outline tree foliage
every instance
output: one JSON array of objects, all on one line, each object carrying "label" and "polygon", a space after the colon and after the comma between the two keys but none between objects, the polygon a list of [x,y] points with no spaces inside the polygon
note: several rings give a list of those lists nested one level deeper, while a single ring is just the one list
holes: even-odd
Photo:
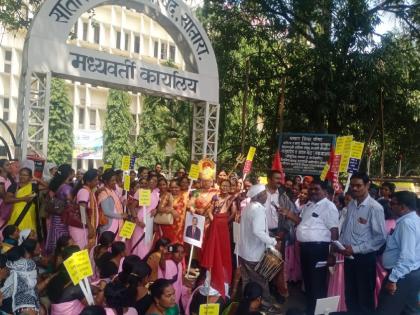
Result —
[{"label": "tree foliage", "polygon": [[48,155],[48,159],[58,164],[69,163],[71,162],[73,146],[73,107],[68,96],[68,90],[64,80],[53,78],[51,82],[50,102],[49,123]]},{"label": "tree foliage", "polygon": [[130,132],[133,126],[133,119],[130,113],[130,96],[127,92],[111,89],[109,91],[107,105],[107,112],[105,121],[104,136],[104,160],[107,162],[112,164],[116,167],[120,167],[122,156],[127,155],[131,155],[133,152],[133,144],[130,138]]},{"label": "tree foliage", "polygon": [[[241,136],[237,131],[241,124],[241,115],[244,107],[247,113],[245,147],[256,145],[258,149],[256,164],[257,168],[264,168],[268,163],[277,144],[276,136],[282,129],[286,132],[327,132],[339,135],[353,134],[358,141],[364,141],[373,152],[372,171],[378,173],[381,142],[380,104],[382,99],[384,107],[386,169],[388,173],[396,173],[396,156],[403,151],[405,171],[420,168],[418,160],[420,107],[419,98],[420,77],[417,69],[419,61],[418,37],[414,37],[418,32],[420,3],[416,1],[373,1],[361,0],[351,1],[333,0],[313,1],[249,0],[245,1],[206,1],[200,15],[214,46],[218,62],[221,85],[220,160],[224,165],[233,165],[235,156],[241,151]],[[381,21],[381,16],[384,12],[391,13],[403,24],[399,33],[387,34],[376,40],[375,28]],[[284,125],[281,129],[279,110],[283,96],[285,101]],[[264,123],[264,130],[258,131],[256,127],[259,117]]]},{"label": "tree foliage", "polygon": [[[157,162],[164,163],[168,167],[170,163],[173,169],[182,166],[189,166],[190,158],[190,136],[192,117],[192,107],[188,102],[165,99],[166,98],[151,96],[146,96],[144,99],[142,113],[140,119],[140,133],[137,141],[136,150],[136,154],[139,156],[141,165],[152,166]],[[167,152],[168,146],[172,146],[173,152]]]}]

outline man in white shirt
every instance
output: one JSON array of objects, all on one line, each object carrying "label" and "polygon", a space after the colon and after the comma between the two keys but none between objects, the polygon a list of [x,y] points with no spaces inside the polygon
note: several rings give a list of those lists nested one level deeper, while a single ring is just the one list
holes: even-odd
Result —
[{"label": "man in white shirt", "polygon": [[251,187],[246,196],[252,199],[250,203],[246,206],[241,215],[240,232],[241,237],[239,243],[238,252],[241,259],[241,272],[243,288],[249,281],[258,282],[263,288],[263,301],[269,304],[273,304],[270,294],[267,280],[261,276],[255,271],[255,267],[262,258],[267,247],[272,246],[278,249],[280,244],[274,238],[269,236],[267,221],[264,205],[267,198],[267,193],[264,185],[259,184]]},{"label": "man in white shirt", "polygon": [[335,262],[335,258],[330,252],[330,241],[338,239],[339,214],[336,207],[331,201],[327,199],[327,183],[319,181],[313,181],[309,187],[309,194],[310,200],[303,208],[300,217],[297,216],[292,212],[285,213],[287,217],[298,223],[297,232],[297,239],[300,243],[301,255],[301,265],[306,294],[306,299],[307,315],[313,315],[315,308],[316,300],[327,296],[328,283],[327,282],[327,266],[320,268],[315,267],[317,262],[324,261],[328,261],[328,265],[333,265]]}]

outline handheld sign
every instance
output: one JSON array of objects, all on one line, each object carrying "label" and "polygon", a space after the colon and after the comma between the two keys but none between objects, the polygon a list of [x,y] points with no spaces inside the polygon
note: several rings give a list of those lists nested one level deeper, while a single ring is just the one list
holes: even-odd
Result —
[{"label": "handheld sign", "polygon": [[148,189],[139,189],[139,206],[144,206],[146,207],[150,205],[151,203],[151,191]]},{"label": "handheld sign", "polygon": [[248,161],[252,161],[254,157],[256,150],[256,148],[251,146],[249,149],[248,154],[246,160]]},{"label": "handheld sign", "polygon": [[130,176],[128,174],[124,174],[124,189],[125,191],[129,191],[130,189]]},{"label": "handheld sign", "polygon": [[362,142],[353,141],[352,144],[351,153],[347,170],[348,173],[353,173],[358,171],[360,166],[360,161],[361,159],[364,146],[364,143]]},{"label": "handheld sign", "polygon": [[77,265],[78,274],[80,279],[83,279],[89,277],[93,275],[93,272],[89,256],[87,249],[85,249],[73,254],[72,256],[73,256]]},{"label": "handheld sign", "polygon": [[93,305],[94,303],[93,295],[88,281],[88,277],[93,275],[93,272],[90,261],[88,252],[85,248],[85,250],[79,251],[73,254],[67,259],[63,263],[74,285],[79,285],[83,293],[87,300],[89,305]]},{"label": "handheld sign", "polygon": [[78,285],[81,280],[77,269],[77,265],[74,257],[72,256],[71,256],[63,262],[64,265],[70,277],[70,278],[74,285]]},{"label": "handheld sign", "polygon": [[124,221],[124,223],[120,231],[119,236],[122,238],[127,239],[131,239],[132,236],[134,232],[136,226],[135,223],[134,223],[130,221]]},{"label": "handheld sign", "polygon": [[339,172],[346,172],[350,157],[352,144],[353,136],[343,136],[337,138],[337,141],[335,153],[337,155],[341,155],[341,159],[340,163]]},{"label": "handheld sign", "polygon": [[199,165],[197,164],[191,164],[191,165],[188,176],[190,178],[188,179],[194,180],[198,180],[199,176]]},{"label": "handheld sign", "polygon": [[128,171],[130,167],[130,156],[126,155],[128,156],[123,156],[121,164],[121,169],[124,171]]},{"label": "handheld sign", "polygon": [[261,176],[263,177],[259,177],[259,184],[266,185],[268,184],[268,180],[267,177]]},{"label": "handheld sign", "polygon": [[217,304],[213,303],[215,304],[201,304],[199,310],[199,315],[219,315],[220,305],[221,304]]},{"label": "handheld sign", "polygon": [[325,181],[327,175],[330,168],[330,165],[327,163],[326,163],[323,170],[322,171],[322,172],[320,176],[321,181]]}]

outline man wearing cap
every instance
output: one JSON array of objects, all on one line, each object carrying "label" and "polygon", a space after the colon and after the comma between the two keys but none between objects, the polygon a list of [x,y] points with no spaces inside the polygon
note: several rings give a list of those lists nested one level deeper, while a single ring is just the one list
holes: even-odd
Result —
[{"label": "man wearing cap", "polygon": [[240,231],[240,239],[238,249],[242,267],[241,269],[242,283],[244,287],[250,281],[259,283],[263,289],[263,304],[276,306],[272,301],[269,290],[268,281],[255,271],[255,267],[262,258],[267,247],[275,247],[279,249],[280,245],[275,238],[269,236],[266,214],[264,205],[267,199],[266,186],[259,184],[251,187],[246,196],[251,198],[250,203],[245,208],[241,216]]}]

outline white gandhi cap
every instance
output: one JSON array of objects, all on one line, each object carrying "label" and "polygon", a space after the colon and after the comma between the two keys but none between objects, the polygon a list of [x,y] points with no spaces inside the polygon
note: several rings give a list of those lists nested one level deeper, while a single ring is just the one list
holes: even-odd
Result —
[{"label": "white gandhi cap", "polygon": [[252,198],[256,196],[262,192],[266,190],[266,189],[265,185],[260,184],[256,184],[256,185],[251,186],[247,194],[247,198],[248,197]]}]

